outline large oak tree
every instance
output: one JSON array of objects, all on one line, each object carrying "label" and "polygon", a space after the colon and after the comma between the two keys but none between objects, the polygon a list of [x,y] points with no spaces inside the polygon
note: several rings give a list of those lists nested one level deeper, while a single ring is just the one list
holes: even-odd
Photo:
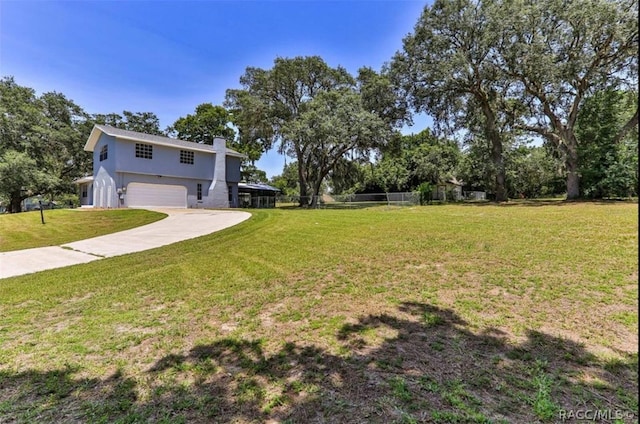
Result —
[{"label": "large oak tree", "polygon": [[396,54],[391,64],[391,75],[397,86],[402,88],[414,109],[419,112],[426,112],[434,118],[437,129],[451,132],[470,129],[468,125],[470,119],[481,123],[481,129],[491,146],[491,158],[495,172],[493,188],[497,201],[506,200],[503,148],[506,127],[501,116],[500,104],[510,85],[497,71],[492,58],[492,52],[498,41],[499,34],[492,30],[491,17],[485,3],[468,0],[436,0],[433,5],[425,8],[413,32],[403,40],[403,50]]},{"label": "large oak tree", "polygon": [[[375,133],[373,129],[387,127],[372,110],[375,106],[366,107],[356,87],[356,80],[342,67],[331,68],[319,56],[310,57],[277,58],[272,69],[249,67],[240,79],[242,89],[228,90],[225,105],[234,113],[234,122],[238,126],[242,139],[260,144],[265,151],[276,145],[279,152],[293,157],[297,161],[301,206],[309,204],[318,193],[322,180],[338,158],[344,156],[348,150],[357,150],[360,154],[375,143],[380,143],[384,132]],[[329,122],[335,126],[333,136],[326,126]],[[337,134],[344,138],[338,141]]]},{"label": "large oak tree", "polygon": [[[579,146],[581,142],[576,134],[576,123],[586,97],[598,91],[615,88],[631,88],[637,91],[638,21],[638,4],[636,0],[585,0],[569,3],[562,0],[505,0],[492,3],[493,32],[500,32],[500,42],[494,54],[494,60],[507,77],[517,83],[512,95],[527,107],[526,119],[518,120],[518,126],[541,136],[556,149],[564,159],[567,175],[567,199],[580,197],[580,169]],[[623,125],[618,128],[619,138],[638,124],[637,107],[634,115]]]},{"label": "large oak tree", "polygon": [[[297,141],[303,154],[299,157],[298,167],[302,168],[305,182],[311,187],[311,207],[315,206],[324,180],[337,164],[349,154],[366,155],[373,148],[384,146],[390,137],[390,129],[379,116],[364,109],[361,96],[352,89],[344,89],[320,93],[308,103],[305,111],[296,119],[287,124],[283,129],[284,136]],[[288,150],[287,154],[292,155],[296,150]]]},{"label": "large oak tree", "polygon": [[[495,190],[498,201],[505,197],[504,144],[520,130],[538,135],[551,145],[563,159],[567,177],[567,199],[580,196],[579,140],[575,133],[576,120],[587,95],[608,88],[637,89],[638,20],[638,3],[634,0],[584,0],[573,2],[558,0],[438,0],[425,9],[412,34],[404,39],[404,50],[395,56],[391,69],[396,83],[405,90],[415,109],[433,115],[436,124],[469,131],[476,129],[469,123],[480,124],[484,136],[491,144],[491,158],[496,174]],[[619,130],[618,140],[637,125],[638,117],[637,112]]]}]

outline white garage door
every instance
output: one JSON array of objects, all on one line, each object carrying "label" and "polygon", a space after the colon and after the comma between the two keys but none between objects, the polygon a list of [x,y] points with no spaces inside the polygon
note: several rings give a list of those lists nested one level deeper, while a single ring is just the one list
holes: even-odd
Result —
[{"label": "white garage door", "polygon": [[145,183],[129,183],[127,187],[126,196],[126,204],[130,207],[164,207],[187,208],[187,191],[186,187],[178,185],[144,184]]}]

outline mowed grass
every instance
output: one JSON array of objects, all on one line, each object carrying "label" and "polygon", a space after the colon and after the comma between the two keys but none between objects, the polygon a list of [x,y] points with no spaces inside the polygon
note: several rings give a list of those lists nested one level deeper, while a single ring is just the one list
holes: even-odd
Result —
[{"label": "mowed grass", "polygon": [[45,222],[43,226],[39,210],[17,214],[0,214],[0,252],[47,246],[53,246],[121,231],[151,223],[167,216],[165,214],[144,210],[127,209],[117,210],[95,210],[62,209],[60,210],[43,210]]},{"label": "mowed grass", "polygon": [[517,423],[558,422],[578,410],[610,411],[609,422],[637,422],[638,403],[638,205],[630,203],[560,203],[549,205],[458,205],[350,210],[255,210],[251,219],[221,232],[142,253],[0,281],[0,421],[21,422],[292,422]]}]

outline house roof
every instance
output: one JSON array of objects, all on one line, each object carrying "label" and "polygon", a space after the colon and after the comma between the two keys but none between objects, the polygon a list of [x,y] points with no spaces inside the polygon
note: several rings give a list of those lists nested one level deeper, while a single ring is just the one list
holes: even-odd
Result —
[{"label": "house roof", "polygon": [[[99,125],[95,124],[91,133],[84,147],[84,151],[93,151],[101,133],[121,139],[143,142],[151,144],[160,145],[197,151],[212,153],[216,153],[214,146],[187,141],[163,136],[154,135],[121,129],[106,125]],[[226,155],[235,157],[244,158],[244,155],[232,149],[226,148]]]},{"label": "house roof", "polygon": [[93,176],[84,176],[86,177],[82,177],[73,181],[74,184],[81,184],[86,183],[93,182],[94,178]]},{"label": "house roof", "polygon": [[456,180],[458,179],[455,177],[450,178],[450,179],[442,181],[435,185],[441,186],[449,184],[457,186],[464,186],[464,182],[460,180]]},{"label": "house roof", "polygon": [[257,190],[272,191],[277,192],[281,191],[279,189],[269,185],[261,183],[242,183],[242,182],[237,184],[239,189],[241,188],[251,190]]}]

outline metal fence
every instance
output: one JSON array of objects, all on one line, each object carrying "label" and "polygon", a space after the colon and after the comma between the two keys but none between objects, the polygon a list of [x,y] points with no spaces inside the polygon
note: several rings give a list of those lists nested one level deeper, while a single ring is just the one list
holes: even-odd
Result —
[{"label": "metal fence", "polygon": [[[258,196],[240,195],[240,208],[252,208],[295,207],[302,205],[309,207],[324,209],[337,209],[362,208],[378,206],[411,206],[420,205],[420,192],[396,192],[392,193],[377,193],[355,194],[311,196],[304,197],[296,196]],[[452,192],[445,199],[433,198],[428,203],[435,202],[481,200],[486,200],[485,192],[474,191],[461,193],[456,196]]]},{"label": "metal fence", "polygon": [[482,191],[466,191],[462,193],[465,200],[486,200],[486,192]]},{"label": "metal fence", "polygon": [[276,205],[276,196],[252,196],[248,193],[239,193],[239,207],[244,208],[274,208]]},{"label": "metal fence", "polygon": [[376,206],[411,206],[420,204],[420,196],[418,192],[403,192],[401,193],[370,193],[362,194],[326,195],[310,197],[288,196],[278,196],[276,202],[277,206],[297,206],[301,204],[307,205],[318,208],[360,208]]}]

